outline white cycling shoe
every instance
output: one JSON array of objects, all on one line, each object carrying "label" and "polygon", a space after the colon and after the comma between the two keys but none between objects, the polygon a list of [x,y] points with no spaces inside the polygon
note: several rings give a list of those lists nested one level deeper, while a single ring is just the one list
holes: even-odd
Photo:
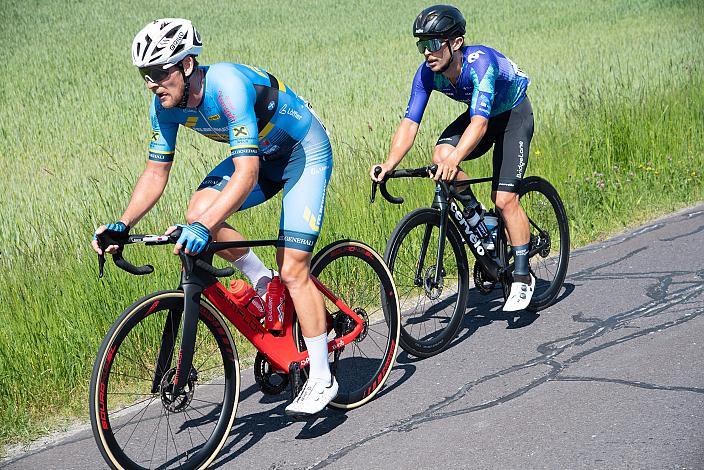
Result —
[{"label": "white cycling shoe", "polygon": [[513,282],[510,291],[508,298],[505,303],[502,310],[506,312],[512,312],[526,309],[527,308],[533,295],[535,284],[535,278],[531,273],[530,278],[532,283],[528,284],[521,282]]},{"label": "white cycling shoe", "polygon": [[338,390],[338,384],[333,375],[331,384],[329,385],[318,379],[308,379],[303,388],[293,402],[285,408],[285,413],[290,416],[308,416],[316,414],[322,410],[337,396]]}]

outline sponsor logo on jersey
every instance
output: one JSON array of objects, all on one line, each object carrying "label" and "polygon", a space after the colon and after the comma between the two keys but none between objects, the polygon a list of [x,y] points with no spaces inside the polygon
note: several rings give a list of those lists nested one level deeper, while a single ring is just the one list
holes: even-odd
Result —
[{"label": "sponsor logo on jersey", "polygon": [[267,107],[268,110],[271,111],[275,108],[275,101],[271,100],[273,101],[270,101]]},{"label": "sponsor logo on jersey", "polygon": [[218,114],[213,114],[215,115],[208,116],[208,118],[206,119],[213,121],[218,120],[222,117]]},{"label": "sponsor logo on jersey", "polygon": [[310,173],[312,175],[316,175],[322,172],[327,170],[328,166],[327,165],[323,165],[323,166],[311,168]]},{"label": "sponsor logo on jersey", "polygon": [[297,237],[288,235],[279,235],[278,240],[280,241],[284,241],[290,243],[295,243],[313,247],[314,243],[312,240],[310,240],[301,237]]},{"label": "sponsor logo on jersey", "polygon": [[155,142],[159,140],[160,134],[159,132],[153,132],[152,135],[151,140]]},{"label": "sponsor logo on jersey", "polygon": [[279,114],[285,115],[289,115],[293,117],[297,120],[300,120],[303,116],[298,112],[285,104],[280,108]]},{"label": "sponsor logo on jersey", "polygon": [[235,137],[242,136],[248,136],[249,134],[247,128],[244,126],[237,126],[239,127],[234,127],[232,130],[233,134]]},{"label": "sponsor logo on jersey", "polygon": [[273,154],[279,150],[280,150],[280,146],[276,145],[270,145],[267,143],[265,148],[261,149],[261,150],[264,155],[269,155]]},{"label": "sponsor logo on jersey", "polygon": [[467,63],[471,64],[472,63],[476,61],[481,55],[485,55],[485,52],[481,50],[477,50],[467,56]]}]

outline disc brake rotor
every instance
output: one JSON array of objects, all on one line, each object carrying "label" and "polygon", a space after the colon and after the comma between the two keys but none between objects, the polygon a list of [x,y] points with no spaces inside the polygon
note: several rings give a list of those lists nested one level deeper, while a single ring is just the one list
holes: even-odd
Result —
[{"label": "disc brake rotor", "polygon": [[172,368],[164,374],[161,381],[160,388],[161,401],[164,407],[171,412],[177,413],[185,410],[192,400],[195,388],[195,383],[198,378],[196,369],[192,369],[186,385],[183,390],[179,391],[178,393],[174,393],[174,378],[176,374],[176,368]]},{"label": "disc brake rotor", "polygon": [[424,283],[424,288],[426,296],[431,300],[435,300],[439,298],[442,293],[444,285],[444,270],[441,270],[437,284],[436,285],[434,281],[436,269],[435,264],[427,268],[423,279]]}]

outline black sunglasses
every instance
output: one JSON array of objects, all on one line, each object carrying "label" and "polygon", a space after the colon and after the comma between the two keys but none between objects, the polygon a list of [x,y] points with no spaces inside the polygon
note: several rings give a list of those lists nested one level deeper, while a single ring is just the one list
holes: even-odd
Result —
[{"label": "black sunglasses", "polygon": [[144,67],[138,69],[140,74],[145,81],[149,82],[154,83],[162,81],[167,78],[170,72],[171,67],[164,69],[160,66],[152,66],[150,67]]},{"label": "black sunglasses", "polygon": [[434,39],[419,40],[416,44],[420,53],[424,55],[426,48],[429,52],[433,53],[441,49],[446,41],[441,39],[433,38]]}]

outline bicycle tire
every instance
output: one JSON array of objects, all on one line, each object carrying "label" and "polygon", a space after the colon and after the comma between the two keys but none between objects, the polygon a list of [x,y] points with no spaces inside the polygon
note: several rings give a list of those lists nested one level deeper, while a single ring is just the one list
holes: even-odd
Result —
[{"label": "bicycle tire", "polygon": [[[530,176],[522,181],[518,192],[521,206],[528,216],[531,235],[531,249],[542,241],[540,230],[549,236],[546,249],[531,256],[530,261],[530,271],[536,279],[536,284],[533,296],[527,309],[536,312],[546,308],[552,304],[557,297],[564,282],[569,264],[570,245],[569,226],[565,208],[563,203],[556,189],[545,179],[535,176]],[[510,261],[512,254],[509,249],[505,255],[506,261]]]},{"label": "bicycle tire", "polygon": [[[356,312],[365,318],[365,329],[357,339],[344,347],[336,364],[335,376],[339,387],[338,395],[331,401],[330,406],[341,409],[352,409],[363,405],[375,397],[382,388],[389,376],[398,350],[400,322],[397,292],[392,276],[382,257],[366,244],[353,240],[339,240],[330,244],[318,252],[311,261],[311,274]],[[333,325],[341,325],[347,316],[325,297],[326,311]],[[300,350],[306,350],[297,317],[294,326],[294,340]],[[331,338],[339,333],[334,328],[329,334]]]},{"label": "bicycle tire", "polygon": [[[432,208],[419,208],[405,215],[394,229],[386,246],[384,257],[398,285],[402,315],[400,344],[405,351],[418,358],[425,358],[435,355],[444,350],[455,337],[460,328],[468,300],[469,282],[469,268],[463,239],[453,222],[448,219],[446,239],[451,249],[450,255],[446,243],[443,260],[445,271],[440,288],[432,287],[430,277],[434,275],[434,268],[437,257],[438,232],[433,238],[433,228],[440,228],[440,211]],[[422,241],[417,238],[426,236],[427,230],[431,230],[424,262],[421,267],[422,283],[416,278],[417,266],[420,261],[420,248]],[[451,287],[449,295],[442,297],[448,286]],[[453,285],[445,285],[447,279],[454,280]],[[426,300],[432,300],[430,304],[426,306]],[[413,231],[420,228],[418,235]],[[454,276],[447,274],[451,271]]]},{"label": "bicycle tire", "polygon": [[[115,322],[104,339],[94,365],[90,386],[90,417],[94,438],[107,464],[112,468],[205,468],[213,461],[225,443],[233,424],[239,399],[240,375],[235,343],[224,319],[216,309],[201,298],[198,333],[192,371],[193,378],[187,388],[190,393],[171,401],[167,389],[180,350],[178,328],[184,303],[184,291],[162,291],[142,298],[126,309]],[[171,368],[159,371],[162,378],[155,393],[152,387],[156,364],[167,328],[171,328],[171,352],[164,355],[170,359]],[[208,401],[212,396],[222,399],[222,403]],[[194,440],[203,442],[196,446]],[[211,428],[210,437],[205,436]]]}]

